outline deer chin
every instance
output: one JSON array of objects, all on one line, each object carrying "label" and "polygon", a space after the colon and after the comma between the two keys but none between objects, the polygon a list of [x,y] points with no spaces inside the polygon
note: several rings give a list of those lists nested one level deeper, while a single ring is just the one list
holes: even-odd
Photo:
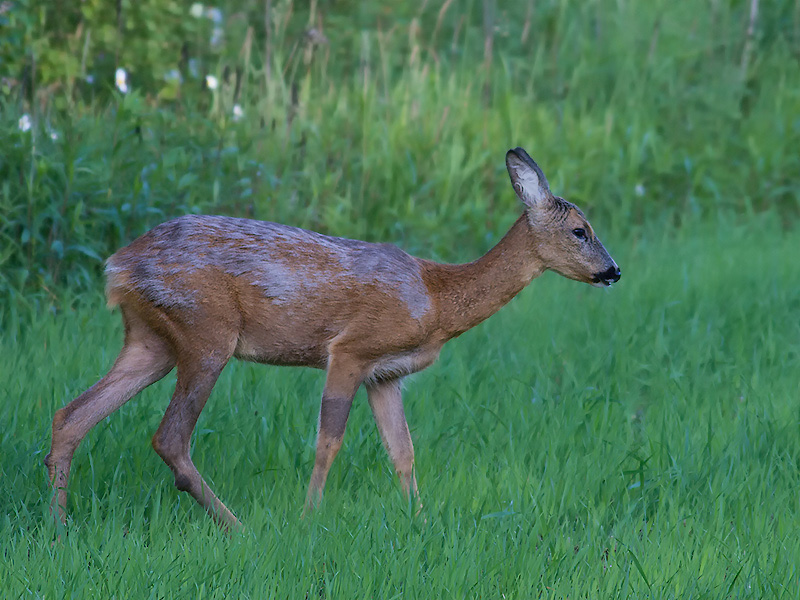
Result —
[{"label": "deer chin", "polygon": [[594,287],[603,288],[611,287],[614,281],[599,278],[595,276],[586,276],[570,275],[559,273],[565,277],[572,280],[588,284]]},{"label": "deer chin", "polygon": [[607,280],[600,280],[596,281],[593,281],[589,283],[594,287],[601,288],[608,288],[612,287],[612,282]]}]

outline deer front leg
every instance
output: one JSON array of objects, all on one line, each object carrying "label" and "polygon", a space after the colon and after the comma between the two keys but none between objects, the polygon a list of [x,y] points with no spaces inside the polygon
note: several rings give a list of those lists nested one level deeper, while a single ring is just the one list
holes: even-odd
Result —
[{"label": "deer front leg", "polygon": [[413,470],[414,460],[414,452],[409,430],[404,412],[400,383],[399,379],[366,385],[369,402],[384,445],[393,463],[400,480],[403,491],[407,500],[410,494],[417,496],[418,492],[416,478]]},{"label": "deer front leg", "polygon": [[332,463],[341,446],[349,414],[355,394],[362,380],[362,370],[354,361],[334,358],[330,361],[324,390],[322,396],[319,419],[315,461],[305,504],[304,513],[310,512],[321,500],[327,476]]}]

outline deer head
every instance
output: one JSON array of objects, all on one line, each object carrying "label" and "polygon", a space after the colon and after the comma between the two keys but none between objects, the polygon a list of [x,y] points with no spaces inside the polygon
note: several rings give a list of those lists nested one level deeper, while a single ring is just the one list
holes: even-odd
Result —
[{"label": "deer head", "polygon": [[518,147],[507,152],[506,163],[512,184],[518,196],[527,207],[526,212],[535,240],[536,251],[544,266],[568,278],[601,287],[608,286],[620,279],[620,270],[599,239],[581,210],[573,204],[552,194],[545,176],[540,168],[530,157],[524,149]]}]

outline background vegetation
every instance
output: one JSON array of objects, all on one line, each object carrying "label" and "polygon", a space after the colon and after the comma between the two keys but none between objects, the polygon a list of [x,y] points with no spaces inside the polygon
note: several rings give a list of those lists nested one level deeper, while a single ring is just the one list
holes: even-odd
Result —
[{"label": "background vegetation", "polygon": [[[93,288],[103,259],[121,245],[166,218],[191,211],[243,215],[291,223],[341,235],[403,242],[410,249],[453,260],[471,255],[502,232],[517,210],[503,171],[502,155],[509,146],[524,145],[542,165],[555,187],[580,204],[613,235],[630,232],[649,218],[673,222],[731,210],[743,215],[774,208],[787,219],[797,216],[800,133],[800,9],[797,2],[771,2],[752,18],[744,2],[571,2],[567,1],[406,3],[312,2],[310,8],[285,1],[236,1],[220,7],[198,6],[201,17],[192,17],[190,4],[157,0],[66,3],[28,1],[4,5],[1,59],[5,69],[0,110],[0,237],[3,241],[0,288],[16,305],[38,295],[50,302],[61,284],[80,291]],[[116,67],[128,72],[128,94],[114,89]],[[28,114],[33,127],[20,131],[19,118]],[[205,85],[209,73],[220,81],[213,91]]]},{"label": "background vegetation", "polygon": [[[454,1],[420,3],[232,1],[216,6],[157,0],[58,2],[23,0],[0,3],[0,355],[0,540],[0,580],[8,597],[616,597],[703,598],[800,596],[798,392],[800,365],[800,233],[800,3],[796,0],[666,2],[532,0],[513,3]],[[449,261],[470,260],[497,240],[521,210],[504,173],[503,154],[511,146],[524,145],[545,170],[554,190],[582,206],[622,267],[623,281],[608,294],[546,275],[501,314],[447,347],[440,362],[406,386],[425,512],[417,518],[402,502],[363,399],[359,398],[321,513],[301,522],[298,512],[311,466],[321,374],[235,363],[227,368],[198,426],[194,456],[221,496],[248,525],[247,533],[229,540],[217,534],[191,500],[178,493],[149,443],[175,379],[164,380],[96,428],[75,455],[69,534],[52,547],[53,529],[43,523],[47,486],[41,461],[48,446],[51,414],[107,371],[122,341],[119,318],[103,309],[101,273],[105,257],[156,223],[186,212],[219,213],[279,221],[337,235],[395,242],[414,254]],[[125,86],[116,86],[117,69],[125,70]]]}]

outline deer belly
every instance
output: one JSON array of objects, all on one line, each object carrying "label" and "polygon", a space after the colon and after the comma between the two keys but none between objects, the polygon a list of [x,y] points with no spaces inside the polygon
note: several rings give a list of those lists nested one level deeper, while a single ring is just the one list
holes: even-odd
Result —
[{"label": "deer belly", "polygon": [[305,366],[325,369],[327,362],[327,341],[330,337],[330,332],[319,330],[312,320],[294,319],[282,314],[276,318],[256,323],[246,323],[238,338],[234,354],[238,358],[255,362],[284,366]]}]

